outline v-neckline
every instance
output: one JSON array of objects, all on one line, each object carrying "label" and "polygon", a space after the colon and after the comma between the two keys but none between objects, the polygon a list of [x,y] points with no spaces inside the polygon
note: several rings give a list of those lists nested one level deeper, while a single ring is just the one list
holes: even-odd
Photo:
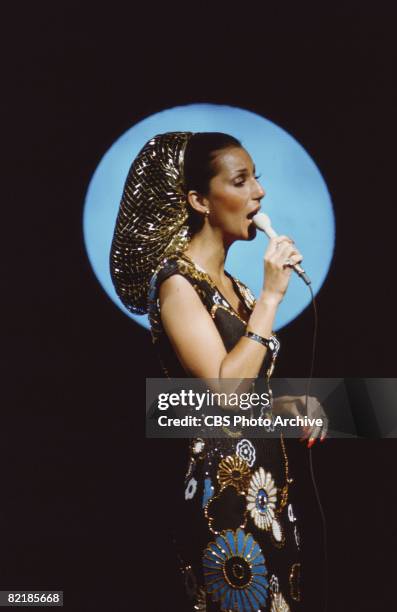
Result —
[{"label": "v-neckline", "polygon": [[[182,257],[186,258],[194,267],[206,275],[214,289],[218,292],[221,297],[227,304],[233,313],[246,325],[248,324],[235,309],[231,304],[229,300],[225,297],[211,277],[207,271],[205,270],[185,253],[181,253]],[[240,291],[238,284],[232,275],[226,270],[224,270],[225,274],[230,278],[235,289],[237,295],[244,306],[247,312],[251,311],[243,295]]]}]

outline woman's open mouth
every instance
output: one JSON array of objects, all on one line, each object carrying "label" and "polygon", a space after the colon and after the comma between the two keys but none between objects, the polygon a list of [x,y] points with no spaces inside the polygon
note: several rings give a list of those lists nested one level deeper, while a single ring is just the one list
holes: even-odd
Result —
[{"label": "woman's open mouth", "polygon": [[260,208],[260,206],[252,211],[247,215],[247,219],[252,222],[252,218],[257,214]]}]

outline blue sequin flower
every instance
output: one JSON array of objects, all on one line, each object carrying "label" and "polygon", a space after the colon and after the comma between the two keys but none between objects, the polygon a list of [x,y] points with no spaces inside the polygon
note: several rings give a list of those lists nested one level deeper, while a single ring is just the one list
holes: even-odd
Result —
[{"label": "blue sequin flower", "polygon": [[207,592],[211,595],[214,602],[220,602],[220,610],[231,610],[241,612],[255,612],[262,606],[266,604],[268,593],[267,569],[265,565],[265,559],[258,544],[251,534],[247,534],[240,528],[235,531],[229,530],[224,531],[212,542],[205,549],[203,557],[203,569]]},{"label": "blue sequin flower", "polygon": [[211,478],[205,478],[204,483],[204,490],[202,502],[202,507],[205,508],[205,507],[208,502],[212,497],[214,492],[214,486],[213,486]]}]

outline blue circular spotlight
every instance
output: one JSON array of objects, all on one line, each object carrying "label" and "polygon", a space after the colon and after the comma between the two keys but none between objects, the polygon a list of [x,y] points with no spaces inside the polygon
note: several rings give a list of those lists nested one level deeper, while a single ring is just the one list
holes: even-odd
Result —
[{"label": "blue circular spotlight", "polygon": [[[252,157],[266,194],[261,203],[263,211],[270,216],[274,229],[279,233],[291,236],[304,256],[303,266],[312,280],[313,292],[317,293],[326,278],[333,255],[335,236],[335,224],[332,204],[327,187],[316,164],[302,146],[287,132],[264,117],[240,108],[211,104],[192,104],[165,110],[148,117],[132,127],[116,140],[100,161],[89,184],[84,206],[83,225],[85,245],[91,265],[98,280],[108,295],[121,310],[140,324],[149,328],[147,315],[133,315],[123,306],[114,289],[109,270],[109,256],[114,227],[125,181],[132,161],[147,141],[156,134],[171,131],[217,131],[231,134],[239,139]],[[226,270],[247,284],[257,296],[261,288],[263,277],[263,256],[268,240],[260,231],[254,241],[237,241],[230,249],[226,263]],[[287,293],[278,310],[274,329],[280,329],[298,316],[310,302],[308,287],[294,274]]]}]

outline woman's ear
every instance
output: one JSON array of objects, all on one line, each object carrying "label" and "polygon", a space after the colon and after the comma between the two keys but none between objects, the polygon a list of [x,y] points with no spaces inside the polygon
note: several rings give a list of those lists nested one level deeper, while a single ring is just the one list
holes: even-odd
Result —
[{"label": "woman's ear", "polygon": [[200,213],[204,215],[209,208],[208,206],[209,202],[204,196],[200,195],[197,191],[192,190],[187,193],[187,200],[193,209]]}]

